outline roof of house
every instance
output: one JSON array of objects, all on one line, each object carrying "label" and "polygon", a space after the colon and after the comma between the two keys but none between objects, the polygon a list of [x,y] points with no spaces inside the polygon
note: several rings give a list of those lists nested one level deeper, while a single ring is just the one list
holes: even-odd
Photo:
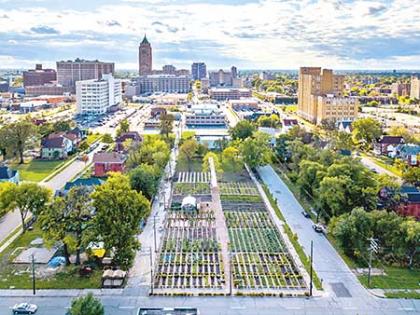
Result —
[{"label": "roof of house", "polygon": [[352,130],[352,121],[340,121],[338,124],[338,126],[339,128]]},{"label": "roof of house", "polygon": [[381,136],[381,137],[378,141],[378,143],[385,144],[399,144],[404,142],[404,141],[403,137],[399,136]]},{"label": "roof of house", "polygon": [[138,132],[134,131],[135,132],[129,132],[121,134],[118,138],[117,136],[116,142],[123,142],[128,139],[131,139],[135,141],[141,141],[142,138],[141,137]]},{"label": "roof of house", "polygon": [[420,146],[415,144],[403,144],[400,149],[401,153],[403,153],[409,155],[416,155],[420,153]]},{"label": "roof of house", "polygon": [[298,121],[295,119],[283,119],[283,125],[286,126],[291,126],[298,125]]},{"label": "roof of house", "polygon": [[401,186],[400,190],[402,194],[403,193],[416,193],[420,192],[415,186]]},{"label": "roof of house", "polygon": [[93,161],[95,163],[116,163],[120,164],[125,162],[126,158],[127,157],[123,154],[120,154],[116,152],[100,152],[94,154]]},{"label": "roof of house", "polygon": [[81,178],[74,180],[76,181],[68,182],[66,183],[64,189],[65,190],[67,191],[74,187],[83,186],[89,186],[87,187],[93,186],[97,186],[102,184],[103,182],[104,181],[98,178],[93,177],[91,178]]},{"label": "roof of house", "polygon": [[42,139],[41,144],[42,147],[45,148],[63,148],[64,146],[64,137],[62,136],[58,136],[60,137],[48,138],[49,137]]},{"label": "roof of house", "polygon": [[13,170],[6,166],[1,166],[0,169],[0,179],[8,179],[12,178],[16,175],[17,171],[18,170]]}]

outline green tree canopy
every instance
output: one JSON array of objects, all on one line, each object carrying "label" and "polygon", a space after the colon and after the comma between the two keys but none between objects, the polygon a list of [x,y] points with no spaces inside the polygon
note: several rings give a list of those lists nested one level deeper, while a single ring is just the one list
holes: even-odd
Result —
[{"label": "green tree canopy", "polygon": [[234,127],[229,129],[229,132],[233,140],[243,140],[249,137],[251,137],[256,129],[254,125],[248,121],[246,120],[242,120]]},{"label": "green tree canopy", "polygon": [[70,310],[69,311],[69,315],[104,315],[105,313],[104,308],[102,304],[99,299],[95,298],[92,293],[88,293],[86,296],[73,299]]},{"label": "green tree canopy", "polygon": [[368,117],[366,118],[362,118],[354,121],[352,125],[353,129],[352,133],[353,141],[361,147],[366,149],[370,147],[373,141],[380,137],[382,134],[382,128],[380,122],[372,118]]},{"label": "green tree canopy", "polygon": [[131,187],[137,191],[142,193],[147,199],[151,200],[156,193],[158,187],[160,176],[158,169],[152,165],[146,164],[144,163],[130,171],[129,175]]}]

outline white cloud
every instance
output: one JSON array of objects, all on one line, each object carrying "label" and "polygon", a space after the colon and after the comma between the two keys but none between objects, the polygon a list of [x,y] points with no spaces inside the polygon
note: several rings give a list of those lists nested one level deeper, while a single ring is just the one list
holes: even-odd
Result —
[{"label": "white cloud", "polygon": [[[392,47],[392,41],[396,39],[410,40],[410,34],[420,35],[420,1],[396,0],[385,6],[383,1],[357,0],[352,2],[336,0],[318,0],[287,1],[265,0],[241,4],[213,3],[186,3],[181,1],[161,0],[123,0],[118,4],[100,5],[94,10],[53,10],[41,2],[34,8],[7,10],[0,10],[0,16],[7,13],[7,23],[1,23],[0,32],[27,36],[31,28],[38,27],[40,23],[57,31],[61,35],[52,36],[45,42],[39,41],[39,45],[47,45],[52,48],[107,44],[104,48],[124,52],[132,51],[134,59],[136,54],[136,46],[146,32],[154,48],[166,60],[177,60],[185,65],[193,60],[186,60],[188,50],[192,53],[196,47],[182,47],[180,43],[204,41],[218,45],[200,58],[208,61],[211,68],[213,54],[220,54],[230,60],[236,60],[248,68],[296,68],[304,63],[339,68],[390,65],[394,62],[401,62],[392,67],[398,68],[411,65],[420,48],[420,44],[414,44],[387,52],[380,49],[379,44],[387,48]],[[165,50],[171,44],[172,54],[176,53],[175,44],[180,44],[178,56],[169,55],[165,57]],[[120,60],[126,64],[135,64],[135,60]],[[32,37],[34,46],[37,38]],[[378,56],[373,56],[378,50]]]}]

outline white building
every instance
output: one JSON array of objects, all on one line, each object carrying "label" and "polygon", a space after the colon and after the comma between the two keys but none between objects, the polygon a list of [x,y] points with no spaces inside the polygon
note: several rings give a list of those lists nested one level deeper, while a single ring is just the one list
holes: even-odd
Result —
[{"label": "white building", "polygon": [[221,126],[226,125],[226,118],[224,112],[215,104],[202,104],[198,105],[195,105],[191,107],[185,116],[186,121],[186,125],[197,126]]},{"label": "white building", "polygon": [[241,98],[248,98],[252,96],[252,94],[250,89],[242,88],[210,88],[208,92],[211,99],[218,100],[218,101],[233,100],[238,100]]},{"label": "white building", "polygon": [[100,115],[104,114],[114,106],[118,106],[122,100],[122,92],[121,81],[113,78],[111,74],[103,75],[101,80],[94,80],[76,81],[76,88],[77,113],[83,115]]},{"label": "white building", "polygon": [[171,93],[187,93],[191,91],[190,76],[184,75],[158,74],[160,75],[152,75],[140,76],[138,79],[139,92],[140,94],[160,92]]}]

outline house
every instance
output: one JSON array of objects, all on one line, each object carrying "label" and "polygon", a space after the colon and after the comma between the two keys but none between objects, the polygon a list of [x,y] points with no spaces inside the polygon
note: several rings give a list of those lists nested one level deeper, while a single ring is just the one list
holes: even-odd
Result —
[{"label": "house", "polygon": [[396,148],[400,145],[404,144],[404,140],[403,137],[399,136],[381,136],[381,138],[377,140],[374,144],[374,153],[378,155],[384,155],[394,158],[397,154],[398,148]]},{"label": "house", "polygon": [[93,160],[94,166],[93,176],[98,177],[105,177],[110,172],[124,172],[124,164],[126,159],[126,155],[115,152],[100,152],[94,154]]},{"label": "house", "polygon": [[342,132],[351,133],[353,129],[352,126],[353,121],[343,120],[341,121],[340,121],[336,124],[338,131]]},{"label": "house", "polygon": [[138,132],[126,132],[117,137],[116,142],[115,151],[122,152],[127,151],[127,150],[124,146],[124,142],[127,140],[132,140],[132,145],[135,147],[139,146],[141,143],[143,139],[142,138],[139,134]]},{"label": "house", "polygon": [[397,207],[397,211],[400,215],[405,216],[412,216],[419,220],[420,220],[420,191],[416,187],[412,186],[402,186],[400,190],[401,196],[401,202]]},{"label": "house", "polygon": [[8,182],[18,184],[20,179],[19,175],[19,171],[15,170],[12,170],[10,167],[6,166],[1,166],[0,169],[0,183],[3,182]]},{"label": "house", "polygon": [[82,186],[86,187],[91,191],[93,191],[95,187],[101,185],[104,181],[98,178],[92,177],[90,178],[79,178],[73,181],[69,182],[66,183],[63,189],[58,192],[58,195],[63,196],[63,195],[67,195],[70,190],[74,187],[78,187]]},{"label": "house", "polygon": [[402,160],[406,161],[407,164],[411,166],[418,166],[419,162],[417,156],[420,155],[420,146],[415,144],[404,144],[399,147],[399,155]]},{"label": "house", "polygon": [[63,159],[67,158],[69,154],[74,150],[74,146],[72,140],[71,140],[63,135],[59,135],[53,136],[49,136],[44,138],[41,142],[41,159]]},{"label": "house", "polygon": [[67,134],[74,134],[78,139],[83,140],[87,138],[87,131],[86,129],[82,129],[78,127],[75,127],[75,128],[67,132]]},{"label": "house", "polygon": [[298,125],[298,123],[297,119],[283,119],[282,128],[284,133],[286,133],[293,127]]}]

